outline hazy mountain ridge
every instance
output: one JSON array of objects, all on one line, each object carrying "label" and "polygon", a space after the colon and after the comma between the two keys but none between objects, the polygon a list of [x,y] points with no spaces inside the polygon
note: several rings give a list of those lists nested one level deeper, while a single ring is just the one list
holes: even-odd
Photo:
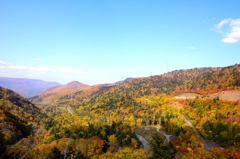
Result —
[{"label": "hazy mountain ridge", "polygon": [[16,78],[0,77],[0,78],[0,86],[10,89],[18,93],[22,96],[26,98],[29,97],[33,96],[49,88],[56,86],[58,86],[62,85],[56,82],[49,82],[41,80],[35,79]]}]

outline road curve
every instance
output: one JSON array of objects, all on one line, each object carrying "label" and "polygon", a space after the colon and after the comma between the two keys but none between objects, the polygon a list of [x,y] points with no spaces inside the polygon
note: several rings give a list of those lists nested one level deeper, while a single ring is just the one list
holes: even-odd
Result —
[{"label": "road curve", "polygon": [[141,142],[142,142],[144,149],[149,149],[150,147],[147,141],[140,135],[136,134],[136,135]]},{"label": "road curve", "polygon": [[164,135],[168,143],[170,142],[170,137],[174,135],[168,135],[164,132],[160,130],[159,131],[159,127],[157,127],[157,132],[158,132]]}]

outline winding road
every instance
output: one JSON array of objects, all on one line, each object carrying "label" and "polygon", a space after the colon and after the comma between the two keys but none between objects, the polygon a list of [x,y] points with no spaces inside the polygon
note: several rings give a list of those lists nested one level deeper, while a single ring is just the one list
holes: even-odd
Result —
[{"label": "winding road", "polygon": [[171,102],[171,106],[177,108],[179,111],[180,115],[184,117],[185,120],[189,127],[190,126],[192,129],[193,127],[194,132],[198,135],[201,141],[204,146],[205,151],[210,151],[210,148],[217,148],[217,146],[212,143],[214,142],[206,140],[204,138],[198,131],[195,127],[190,121],[185,114],[181,113],[180,110],[181,108],[182,110],[182,105],[176,102],[172,103]]},{"label": "winding road", "polygon": [[[210,141],[204,139],[204,138],[198,131],[195,127],[190,121],[185,114],[184,114],[180,112],[180,113],[184,118],[186,122],[188,125],[189,126],[192,128],[193,128],[194,132],[198,135],[201,141],[204,146],[205,151],[210,151],[210,148],[216,148],[216,146]],[[136,135],[141,142],[142,142],[144,149],[149,149],[150,147],[148,142],[140,135],[136,134]],[[159,128],[158,126],[156,131],[164,135],[165,136],[168,143],[170,142],[170,137],[173,135],[168,135],[164,132],[159,129]]]},{"label": "winding road", "polygon": [[159,131],[159,127],[157,127],[157,132],[158,132],[164,135],[168,143],[170,142],[170,137],[174,135],[168,135],[164,132],[160,130]]},{"label": "winding road", "polygon": [[147,141],[140,135],[136,134],[136,135],[141,142],[142,142],[144,149],[149,149],[150,147]]},{"label": "winding road", "polygon": [[194,131],[199,137],[204,146],[204,148],[206,151],[210,151],[210,147],[209,146],[205,140],[196,129],[186,116],[187,115],[183,115],[185,114],[180,113],[184,118],[186,122],[189,126],[193,128]]}]

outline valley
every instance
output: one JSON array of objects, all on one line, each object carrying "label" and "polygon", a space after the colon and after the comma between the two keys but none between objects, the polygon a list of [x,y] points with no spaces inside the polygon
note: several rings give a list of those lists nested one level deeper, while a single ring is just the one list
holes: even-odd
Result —
[{"label": "valley", "polygon": [[74,81],[62,86],[55,86],[27,99],[23,98],[16,93],[5,88],[1,88],[0,97],[0,125],[0,147],[5,147],[0,150],[0,158],[23,158],[27,159],[63,158],[97,158],[101,159],[112,158],[180,158],[207,158],[211,159],[226,158],[240,159],[240,65],[236,64],[231,66],[219,68],[197,68],[186,70],[177,70],[164,74],[141,78],[135,78],[111,84],[102,84],[90,86]]}]

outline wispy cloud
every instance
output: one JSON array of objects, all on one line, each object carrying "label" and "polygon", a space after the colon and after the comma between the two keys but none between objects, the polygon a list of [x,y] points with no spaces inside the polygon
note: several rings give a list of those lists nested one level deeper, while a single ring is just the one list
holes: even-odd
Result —
[{"label": "wispy cloud", "polygon": [[90,74],[90,72],[89,71],[85,71],[81,69],[72,68],[68,67],[54,66],[44,67],[46,66],[31,66],[15,65],[8,62],[0,61],[0,68],[6,68],[10,69],[21,70],[34,71],[42,73],[45,72],[55,72],[68,73],[85,74]]},{"label": "wispy cloud", "polygon": [[52,69],[50,68],[41,66],[35,67],[31,66],[15,65],[12,64],[8,62],[0,61],[0,68],[7,68],[12,69],[23,70],[36,71],[40,71],[40,72],[45,71],[49,71]]},{"label": "wispy cloud", "polygon": [[2,65],[2,69],[5,65],[6,66],[12,65],[10,63],[2,61],[0,61],[0,68]]},{"label": "wispy cloud", "polygon": [[43,60],[42,59],[38,57],[36,58],[35,59],[35,60],[39,61]]},{"label": "wispy cloud", "polygon": [[[240,19],[236,19],[228,18],[229,19],[225,19],[221,21],[221,22],[216,25],[216,31],[220,33],[223,33],[225,37],[221,40],[222,42],[227,43],[235,43],[239,41],[240,39]],[[223,29],[223,26],[226,25],[228,26],[228,28],[225,32]]]},{"label": "wispy cloud", "polygon": [[212,21],[216,19],[215,17],[211,17],[213,18],[205,19],[201,22],[206,23]]},{"label": "wispy cloud", "polygon": [[218,30],[219,32],[220,30],[221,29],[223,25],[227,24],[233,19],[229,18],[227,19],[225,19],[221,21],[221,22],[216,25],[216,27]]}]

